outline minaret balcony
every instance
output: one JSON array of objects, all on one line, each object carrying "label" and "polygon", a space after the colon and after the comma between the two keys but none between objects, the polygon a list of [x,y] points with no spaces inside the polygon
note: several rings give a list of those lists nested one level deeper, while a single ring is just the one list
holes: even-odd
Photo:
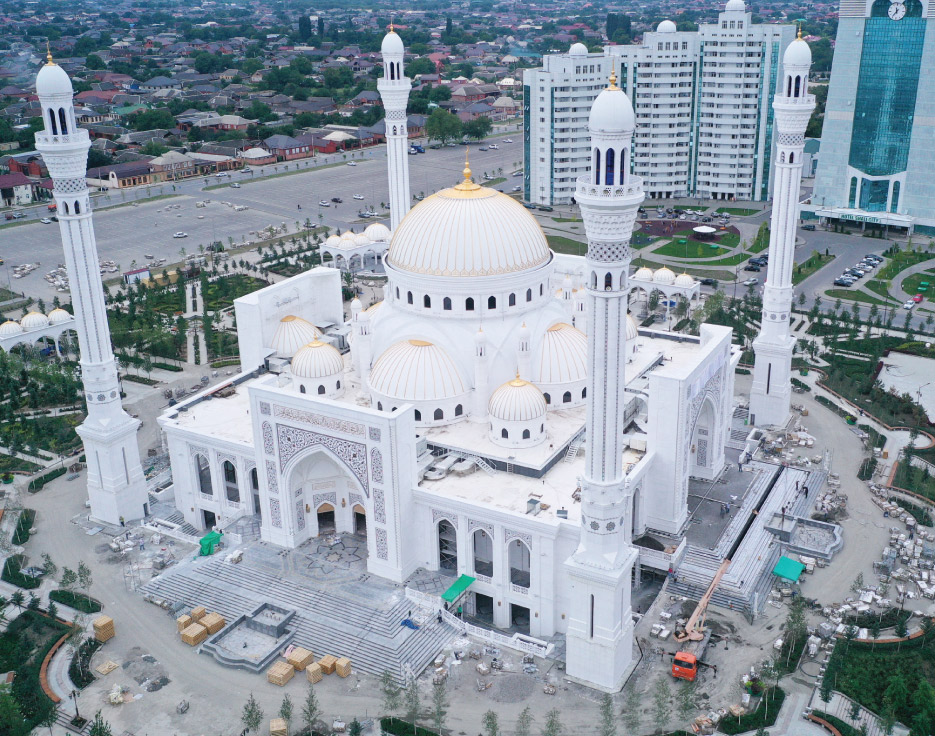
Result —
[{"label": "minaret balcony", "polygon": [[810,94],[806,94],[798,97],[794,97],[778,96],[774,97],[774,107],[781,106],[789,106],[793,108],[814,107],[816,103],[816,99],[814,95]]},{"label": "minaret balcony", "polygon": [[85,145],[89,140],[89,135],[87,130],[83,129],[78,129],[72,133],[64,135],[56,135],[43,132],[36,132],[35,137],[37,146],[56,145]]},{"label": "minaret balcony", "polygon": [[644,197],[643,185],[641,177],[629,175],[625,184],[598,185],[590,182],[590,177],[581,177],[577,178],[575,196],[579,204],[583,202],[600,206],[625,205],[642,201]]}]

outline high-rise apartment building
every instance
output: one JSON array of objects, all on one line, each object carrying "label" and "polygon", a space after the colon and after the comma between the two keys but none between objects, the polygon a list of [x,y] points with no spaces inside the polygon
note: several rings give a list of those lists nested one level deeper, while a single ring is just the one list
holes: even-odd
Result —
[{"label": "high-rise apartment building", "polygon": [[935,84],[921,77],[921,71],[935,66],[935,27],[927,24],[935,18],[935,2],[928,0],[841,0],[836,45],[824,121],[820,153],[811,208],[823,218],[935,232],[935,177],[930,173],[935,156]]},{"label": "high-rise apartment building", "polygon": [[716,23],[701,25],[698,32],[679,32],[671,21],[662,21],[654,32],[645,33],[640,44],[606,47],[603,58],[576,43],[568,54],[545,56],[543,68],[524,72],[526,128],[526,198],[539,204],[563,204],[571,201],[574,179],[588,167],[587,146],[579,132],[584,128],[586,112],[610,70],[608,58],[635,107],[637,122],[632,158],[633,173],[643,178],[645,192],[652,198],[701,197],[727,200],[762,200],[771,197],[771,161],[775,140],[771,103],[780,86],[781,55],[796,34],[792,25],[753,24],[743,0],[729,0]]}]

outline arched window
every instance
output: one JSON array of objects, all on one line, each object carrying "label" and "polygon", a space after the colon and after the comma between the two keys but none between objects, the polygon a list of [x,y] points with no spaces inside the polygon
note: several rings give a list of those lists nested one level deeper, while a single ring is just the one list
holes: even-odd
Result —
[{"label": "arched window", "polygon": [[800,95],[801,77],[797,75],[795,78],[794,87],[794,97],[798,98]]},{"label": "arched window", "polygon": [[618,183],[622,185],[625,182],[627,166],[627,150],[622,148],[618,162]]},{"label": "arched window", "polygon": [[50,123],[50,132],[54,135],[58,134],[57,124],[55,116],[55,112],[50,108],[48,112]]},{"label": "arched window", "polygon": [[549,393],[544,393],[543,395],[547,405],[550,405],[551,401]]},{"label": "arched window", "polygon": [[442,408],[438,408],[434,411],[433,418],[436,421],[440,421],[444,419],[444,414]]},{"label": "arched window", "polygon": [[250,480],[251,489],[254,493],[259,491],[258,474],[257,470],[255,467],[251,469],[249,476]]},{"label": "arched window", "polygon": [[443,302],[443,309],[449,312],[452,308],[452,303],[450,297],[444,297]]},{"label": "arched window", "polygon": [[211,496],[213,495],[213,488],[211,479],[210,468],[207,458],[203,455],[197,454],[195,458],[196,471],[198,476],[199,489],[201,493]]},{"label": "arched window", "polygon": [[540,424],[540,433],[544,432],[544,424]]},{"label": "arched window", "polygon": [[457,404],[455,408],[455,416],[462,416],[463,412],[463,407],[461,404]]},{"label": "arched window", "polygon": [[397,77],[398,79],[402,79],[401,63],[397,61],[396,66],[396,71]]},{"label": "arched window", "polygon": [[400,298],[400,294],[399,289],[397,286],[395,289],[396,300]]},{"label": "arched window", "polygon": [[430,296],[426,294],[423,298],[424,308],[431,308],[431,300]]},{"label": "arched window", "polygon": [[474,560],[474,572],[488,577],[493,577],[493,541],[489,534],[483,529],[476,529],[473,534]]},{"label": "arched window", "polygon": [[306,392],[306,388],[304,384],[301,384],[299,388],[301,394],[305,394]]},{"label": "arched window", "polygon": [[508,301],[508,305],[512,307],[516,305],[516,297],[515,293],[510,293],[509,296]]},{"label": "arched window", "polygon": [[413,303],[413,296],[411,291],[407,292],[407,298],[408,304],[412,305]]},{"label": "arched window", "polygon": [[497,304],[495,296],[490,296],[487,303],[488,305],[488,309],[496,309]]},{"label": "arched window", "polygon": [[390,63],[389,68],[389,75],[391,80],[395,80],[395,64]]},{"label": "arched window", "polygon": [[59,108],[59,118],[61,134],[66,135],[68,134],[68,130],[64,108]]},{"label": "arched window", "polygon": [[474,311],[474,300],[471,296],[465,299],[465,311]]},{"label": "arched window", "polygon": [[792,152],[790,152],[789,157],[789,162],[790,164],[794,163],[794,153]]},{"label": "arched window", "polygon": [[65,214],[68,215],[69,213],[69,206],[67,202],[64,202],[63,205],[65,210]]},{"label": "arched window", "polygon": [[341,389],[341,383],[339,379],[336,383],[336,389],[339,390]]},{"label": "arched window", "polygon": [[225,461],[222,466],[226,497],[229,502],[240,503],[240,498],[239,489],[237,483],[237,474],[234,465],[229,461]]},{"label": "arched window", "polygon": [[788,78],[787,76],[786,95],[787,97],[791,97],[792,93],[792,78],[790,75]]},{"label": "arched window", "polygon": [[527,289],[526,296],[526,300],[527,302],[531,302],[532,298],[532,291],[531,289]]},{"label": "arched window", "polygon": [[509,434],[507,429],[502,427],[501,432],[501,438],[505,439],[509,439]]},{"label": "arched window", "polygon": [[530,586],[530,551],[526,544],[518,539],[514,539],[509,542],[508,560],[510,572],[510,580],[513,585],[528,589]]},{"label": "arched window", "polygon": [[610,148],[606,150],[605,179],[605,185],[613,185],[614,181],[615,161],[615,153],[614,149]]},{"label": "arched window", "polygon": [[582,390],[581,394],[581,398],[584,399],[586,399],[587,395],[587,389],[585,386]]},{"label": "arched window", "polygon": [[417,409],[414,412],[414,417],[415,421],[421,421],[422,417],[421,416],[421,411]]},{"label": "arched window", "polygon": [[74,212],[76,215],[81,213],[80,202],[76,200],[74,204]]},{"label": "arched window", "polygon": [[595,148],[594,151],[594,185],[601,185],[601,153],[599,149]]},{"label": "arched window", "polygon": [[522,439],[530,439],[531,435],[529,430],[525,429],[522,433]]},{"label": "arched window", "polygon": [[377,407],[378,411],[382,411],[382,402],[377,401]]},{"label": "arched window", "polygon": [[544,285],[542,284],[540,284],[539,291],[540,297],[543,296],[544,290]]},{"label": "arched window", "polygon": [[317,393],[320,395],[324,395],[326,392],[324,385],[320,385],[319,384]]},{"label": "arched window", "polygon": [[782,152],[780,156],[780,163],[785,163],[786,159],[785,158],[785,152]]},{"label": "arched window", "polygon": [[609,272],[605,274],[604,287],[605,291],[611,290],[613,286],[613,281],[612,274]]},{"label": "arched window", "polygon": [[563,403],[570,403],[571,401],[571,393],[567,390],[563,395]]}]

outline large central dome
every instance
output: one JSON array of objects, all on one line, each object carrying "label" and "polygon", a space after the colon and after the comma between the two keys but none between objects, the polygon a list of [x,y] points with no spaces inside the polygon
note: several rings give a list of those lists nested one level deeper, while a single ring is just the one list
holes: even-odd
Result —
[{"label": "large central dome", "polygon": [[482,187],[470,181],[470,170],[465,168],[465,181],[455,186],[441,191],[425,199],[410,211],[396,229],[387,256],[388,263],[398,270],[425,275],[459,277],[503,275],[527,270],[549,262],[550,252],[545,236],[535,219],[514,199],[493,189]]}]

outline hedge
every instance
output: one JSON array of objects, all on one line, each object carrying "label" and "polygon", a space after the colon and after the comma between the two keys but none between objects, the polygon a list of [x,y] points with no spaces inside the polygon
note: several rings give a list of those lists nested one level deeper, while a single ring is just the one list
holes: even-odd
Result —
[{"label": "hedge", "polygon": [[29,483],[27,490],[32,493],[34,493],[42,489],[45,484],[63,475],[68,472],[66,467],[60,467],[56,469],[35,478]]},{"label": "hedge", "polygon": [[241,362],[240,359],[230,359],[228,360],[222,360],[211,362],[210,366],[214,369],[240,365]]},{"label": "hedge", "polygon": [[859,628],[871,628],[875,622],[879,622],[881,630],[895,627],[900,619],[907,622],[912,615],[911,611],[891,607],[881,614],[877,614],[873,612],[868,612],[857,614],[848,614],[844,619],[847,624],[853,625]]},{"label": "hedge", "polygon": [[49,599],[57,603],[68,606],[84,613],[97,613],[101,611],[102,607],[101,603],[93,598],[67,590],[61,589],[55,589],[49,592]]},{"label": "hedge", "polygon": [[182,372],[183,368],[179,366],[166,363],[162,362],[155,362],[152,364],[154,369],[155,368],[173,372]]},{"label": "hedge", "polygon": [[818,710],[813,710],[812,715],[825,721],[838,730],[842,736],[860,736],[861,731],[851,726],[842,720],[834,716]]},{"label": "hedge", "polygon": [[11,539],[12,543],[16,545],[23,545],[30,539],[30,531],[34,522],[36,514],[35,510],[24,509],[19,518]]},{"label": "hedge", "polygon": [[[776,686],[765,691],[755,711],[736,718],[732,716],[726,716],[719,723],[718,730],[726,734],[732,735],[755,730],[761,727],[769,727],[774,725],[777,719],[785,697],[784,691],[780,687]],[[767,711],[767,699],[769,699]]]},{"label": "hedge", "polygon": [[864,481],[869,480],[873,477],[877,464],[877,460],[872,457],[863,460],[857,472],[857,478]]},{"label": "hedge", "polygon": [[40,585],[40,579],[25,575],[20,572],[26,561],[25,555],[12,555],[5,562],[0,579],[6,582],[28,590],[37,589]]},{"label": "hedge", "polygon": [[439,736],[438,732],[418,726],[407,721],[393,717],[385,717],[380,720],[382,732],[397,736]]},{"label": "hedge", "polygon": [[93,638],[87,638],[80,646],[78,651],[71,661],[68,673],[71,680],[78,689],[83,689],[95,681],[95,678],[91,672],[89,665],[92,655],[104,644]]}]

